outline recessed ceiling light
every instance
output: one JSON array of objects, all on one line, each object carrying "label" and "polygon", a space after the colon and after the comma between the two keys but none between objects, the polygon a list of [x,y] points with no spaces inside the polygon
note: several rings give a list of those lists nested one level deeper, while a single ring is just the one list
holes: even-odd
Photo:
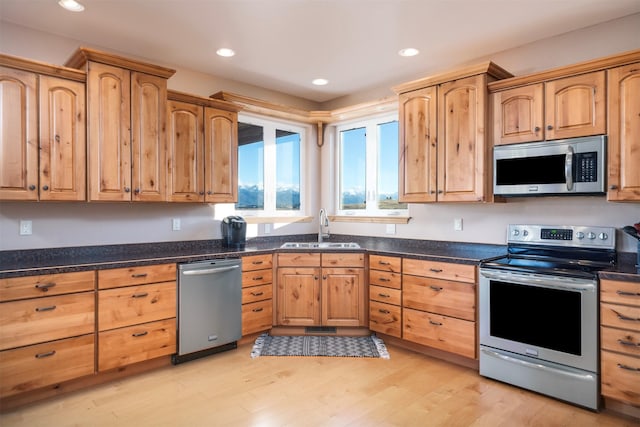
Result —
[{"label": "recessed ceiling light", "polygon": [[321,78],[317,78],[312,81],[312,84],[319,86],[327,85],[329,80]]},{"label": "recessed ceiling light", "polygon": [[78,2],[74,0],[59,0],[58,3],[59,5],[67,10],[74,12],[80,12],[84,10],[84,6]]},{"label": "recessed ceiling light", "polygon": [[235,51],[229,48],[221,48],[216,51],[217,55],[224,57],[231,57],[235,55]]},{"label": "recessed ceiling light", "polygon": [[398,53],[400,56],[407,57],[415,56],[419,54],[419,50],[414,48],[403,48],[405,49],[401,49]]}]

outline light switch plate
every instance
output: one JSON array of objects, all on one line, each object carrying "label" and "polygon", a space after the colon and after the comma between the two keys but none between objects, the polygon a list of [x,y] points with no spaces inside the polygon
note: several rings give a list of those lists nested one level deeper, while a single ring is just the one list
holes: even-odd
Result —
[{"label": "light switch plate", "polygon": [[454,230],[457,231],[462,231],[463,229],[463,222],[462,218],[455,218],[454,221]]},{"label": "light switch plate", "polygon": [[173,231],[177,231],[181,230],[181,222],[180,218],[173,218],[172,221],[172,229]]},{"label": "light switch plate", "polygon": [[19,234],[22,235],[32,235],[32,221],[30,220],[21,220],[20,223],[20,230]]}]

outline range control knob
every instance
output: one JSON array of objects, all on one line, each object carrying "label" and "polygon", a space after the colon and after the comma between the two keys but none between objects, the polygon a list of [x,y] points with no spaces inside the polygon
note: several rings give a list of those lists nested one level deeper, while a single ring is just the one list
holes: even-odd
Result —
[{"label": "range control knob", "polygon": [[523,236],[528,236],[529,232],[526,230],[523,231]]},{"label": "range control knob", "polygon": [[514,229],[512,232],[513,236],[518,236],[520,233],[521,232],[517,229]]},{"label": "range control knob", "polygon": [[591,240],[595,239],[596,237],[595,233],[591,232],[590,231],[587,235],[587,237]]},{"label": "range control knob", "polygon": [[580,240],[584,239],[585,235],[583,232],[577,232],[576,235],[576,237]]},{"label": "range control knob", "polygon": [[600,233],[598,237],[599,237],[600,240],[606,240],[608,239],[608,235],[606,233],[602,232],[603,233]]}]

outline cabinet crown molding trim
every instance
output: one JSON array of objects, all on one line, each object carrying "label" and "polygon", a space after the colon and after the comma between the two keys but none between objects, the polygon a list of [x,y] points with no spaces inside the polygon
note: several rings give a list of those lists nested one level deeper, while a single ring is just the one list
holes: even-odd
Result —
[{"label": "cabinet crown molding trim", "polygon": [[85,67],[86,63],[90,61],[116,66],[130,70],[149,74],[167,79],[175,74],[176,70],[141,61],[135,60],[114,54],[85,47],[79,47],[73,55],[69,58],[65,64],[66,67],[81,69]]},{"label": "cabinet crown molding trim", "polygon": [[0,66],[8,67],[50,76],[63,78],[80,82],[86,82],[86,71],[60,66],[38,61],[0,53]]},{"label": "cabinet crown molding trim", "polygon": [[238,112],[244,109],[242,106],[234,103],[219,99],[207,98],[172,90],[168,90],[167,93],[168,100],[188,103],[225,110],[225,111]]},{"label": "cabinet crown molding trim", "polygon": [[490,92],[494,92],[502,90],[556,79],[596,71],[612,68],[637,62],[640,62],[640,49],[638,49],[608,56],[548,70],[523,76],[519,76],[493,82],[488,84],[488,88]]}]

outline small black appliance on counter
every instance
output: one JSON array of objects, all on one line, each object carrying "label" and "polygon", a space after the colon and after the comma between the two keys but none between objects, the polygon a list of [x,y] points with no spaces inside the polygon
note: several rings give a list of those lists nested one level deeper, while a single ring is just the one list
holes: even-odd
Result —
[{"label": "small black appliance on counter", "polygon": [[246,222],[241,216],[227,216],[222,221],[222,230],[223,246],[229,248],[237,249],[241,250],[245,248],[246,238]]}]

